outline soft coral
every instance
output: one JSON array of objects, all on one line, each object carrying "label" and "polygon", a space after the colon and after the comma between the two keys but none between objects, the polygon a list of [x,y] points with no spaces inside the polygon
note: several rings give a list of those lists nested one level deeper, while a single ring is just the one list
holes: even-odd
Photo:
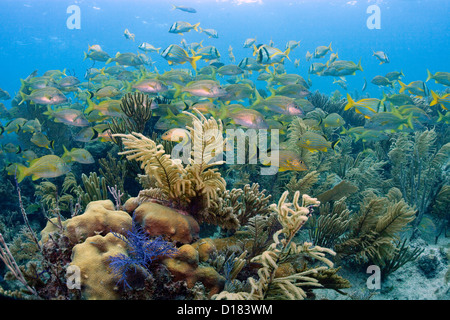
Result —
[{"label": "soft coral", "polygon": [[132,269],[137,273],[137,268],[141,268],[150,272],[149,267],[152,262],[159,257],[164,256],[171,256],[177,253],[178,249],[171,243],[163,239],[161,236],[153,239],[147,235],[140,225],[137,224],[133,218],[132,229],[124,235],[113,232],[114,236],[124,241],[127,245],[127,251],[128,255],[124,254],[120,254],[110,257],[110,266],[114,274],[120,277],[118,283],[123,282],[124,285],[131,289],[131,287],[127,281],[127,276]]}]

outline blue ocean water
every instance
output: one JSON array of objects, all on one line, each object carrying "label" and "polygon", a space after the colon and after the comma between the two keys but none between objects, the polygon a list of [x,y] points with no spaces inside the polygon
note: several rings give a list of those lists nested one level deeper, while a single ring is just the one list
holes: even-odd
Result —
[{"label": "blue ocean water", "polygon": [[[415,80],[426,80],[427,68],[432,72],[449,70],[448,44],[450,2],[446,0],[407,0],[347,1],[305,0],[301,1],[269,0],[210,0],[182,1],[140,0],[122,1],[116,0],[78,1],[34,0],[1,0],[0,5],[2,20],[0,27],[0,58],[1,64],[0,87],[13,95],[20,89],[20,79],[25,78],[36,68],[41,74],[47,70],[62,69],[70,70],[81,79],[87,69],[93,65],[91,60],[82,61],[89,44],[98,44],[112,56],[119,52],[138,52],[137,46],[145,41],[163,49],[173,43],[179,44],[183,37],[189,43],[203,40],[203,44],[217,47],[224,63],[229,63],[227,49],[232,45],[237,64],[242,58],[251,56],[252,50],[243,48],[242,44],[247,38],[256,37],[258,43],[267,43],[272,39],[276,47],[283,49],[288,40],[301,40],[301,45],[292,52],[285,64],[287,72],[299,73],[307,79],[309,64],[305,59],[306,51],[313,52],[316,46],[332,44],[333,52],[338,52],[340,59],[356,61],[361,60],[364,71],[348,77],[348,91],[361,90],[365,77],[369,83],[367,90],[372,96],[380,95],[382,90],[369,82],[376,75],[383,75],[391,71],[403,71],[405,84]],[[183,35],[167,33],[174,21],[200,22],[200,27],[217,29],[220,38],[208,39],[204,33],[190,32]],[[311,75],[312,88],[328,94],[339,88],[333,81],[333,77],[322,77]],[[80,29],[69,29],[65,23],[70,16],[66,9],[71,5],[80,7]],[[371,4],[380,7],[380,29],[369,29],[366,23],[371,14],[366,11]],[[159,71],[169,70],[171,66],[155,52],[149,55]],[[390,64],[379,65],[378,59],[372,56],[373,50],[387,52]],[[197,12],[191,13],[171,9],[173,4],[196,8]],[[126,28],[136,35],[135,41],[128,40],[122,35]],[[294,68],[294,59],[300,59],[300,67]],[[9,108],[10,100],[4,104]],[[430,90],[434,84],[429,82]]]}]

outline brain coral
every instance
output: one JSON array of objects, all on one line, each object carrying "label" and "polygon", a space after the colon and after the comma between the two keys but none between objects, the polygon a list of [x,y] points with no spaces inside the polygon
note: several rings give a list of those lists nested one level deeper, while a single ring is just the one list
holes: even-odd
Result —
[{"label": "brain coral", "polygon": [[146,231],[151,236],[162,236],[171,241],[176,241],[185,244],[191,243],[198,239],[200,228],[196,220],[191,216],[153,202],[144,202],[137,207],[134,211],[136,221],[141,224]]},{"label": "brain coral", "polygon": [[116,284],[119,279],[112,273],[109,265],[110,257],[120,254],[127,254],[126,243],[109,232],[106,236],[97,235],[87,238],[85,242],[75,245],[73,248],[71,265],[76,266],[80,269],[81,277],[81,288],[83,298],[91,300],[114,300],[120,297]]},{"label": "brain coral", "polygon": [[174,277],[173,281],[186,281],[187,287],[192,289],[198,280],[209,290],[209,297],[223,290],[225,283],[225,278],[219,274],[217,272],[214,268],[199,265],[199,253],[192,245],[186,244],[179,248],[178,254],[171,258],[163,260],[163,264],[167,267]]},{"label": "brain coral", "polygon": [[132,223],[132,219],[130,215],[124,211],[116,210],[112,201],[108,200],[100,200],[98,201],[93,201],[88,204],[84,213],[67,220],[65,226],[67,235],[72,243],[74,244],[82,242],[87,238],[96,235],[101,234],[105,235],[109,232],[114,232],[122,234],[131,229]]}]

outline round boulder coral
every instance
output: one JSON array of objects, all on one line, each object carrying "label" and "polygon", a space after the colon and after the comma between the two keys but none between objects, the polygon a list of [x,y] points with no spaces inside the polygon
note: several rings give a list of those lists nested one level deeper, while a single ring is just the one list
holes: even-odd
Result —
[{"label": "round boulder coral", "polygon": [[151,202],[144,202],[134,210],[134,215],[137,222],[140,223],[147,233],[151,236],[161,236],[170,241],[175,241],[184,244],[192,243],[194,241],[198,239],[200,228],[196,220],[191,216],[159,204]]}]

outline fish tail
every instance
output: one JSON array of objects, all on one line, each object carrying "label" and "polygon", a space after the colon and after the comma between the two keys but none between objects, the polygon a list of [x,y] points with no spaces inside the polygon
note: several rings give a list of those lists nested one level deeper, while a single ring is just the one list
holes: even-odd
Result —
[{"label": "fish tail", "polygon": [[429,70],[427,68],[427,76],[428,76],[426,80],[427,83],[430,79],[433,79],[433,76]]},{"label": "fish tail", "polygon": [[22,99],[19,103],[20,106],[27,98],[27,96],[24,92],[20,91],[20,95]]},{"label": "fish tail", "polygon": [[28,172],[28,168],[21,164],[17,163],[15,163],[16,167],[15,174],[18,184],[19,183],[27,176],[29,175]]},{"label": "fish tail", "polygon": [[410,113],[410,114],[407,119],[407,126],[412,129],[414,129],[413,123],[412,121],[413,117],[413,113]]},{"label": "fish tail", "polygon": [[21,86],[19,90],[21,92],[26,88],[26,84],[25,80],[21,79],[20,78]]},{"label": "fish tail", "polygon": [[357,66],[357,69],[361,71],[364,71],[361,65],[361,59],[360,59]]},{"label": "fish tail", "polygon": [[332,43],[331,41],[328,47],[328,49],[332,52],[333,51],[331,46],[332,44]]},{"label": "fish tail", "polygon": [[53,111],[50,106],[51,105],[47,105],[47,111],[43,112],[43,114],[49,116],[50,119],[51,116]]},{"label": "fish tail", "polygon": [[347,100],[348,102],[344,108],[344,111],[351,109],[354,105],[355,103],[353,99],[352,98],[348,92],[347,95]]},{"label": "fish tail", "polygon": [[[174,86],[176,90],[174,94],[174,98],[177,98],[182,92],[183,87],[179,84],[175,82],[174,81],[173,86]],[[170,111],[170,109],[167,110]]]},{"label": "fish tail", "polygon": [[434,105],[438,104],[438,101],[440,97],[432,90],[431,89],[431,94],[433,99],[431,103],[430,102],[430,106],[434,106]]},{"label": "fish tail", "polygon": [[170,10],[174,10],[177,9],[177,6],[172,4],[172,9]]},{"label": "fish tail", "polygon": [[104,63],[107,64],[108,64],[112,62],[113,58],[111,58],[107,59],[108,60]]},{"label": "fish tail", "polygon": [[438,109],[437,113],[438,111],[438,117],[439,115],[437,122],[441,122],[443,120],[444,116]]},{"label": "fish tail", "polygon": [[83,61],[85,61],[88,57],[88,56],[87,52],[84,52],[84,56]]},{"label": "fish tail", "polygon": [[284,55],[289,59],[287,60],[291,61],[289,57],[290,51],[291,53],[291,49],[289,46],[284,53]]},{"label": "fish tail", "polygon": [[193,69],[196,70],[197,68],[196,62],[202,58],[202,56],[200,55],[196,56],[193,56],[189,58],[189,61]]},{"label": "fish tail", "polygon": [[96,106],[96,104],[89,98],[91,97],[87,97],[88,108],[85,111],[86,114],[88,114],[94,110]]},{"label": "fish tail", "polygon": [[398,80],[399,85],[400,83],[401,88],[399,89],[399,93],[403,93],[405,90],[407,86],[407,85],[402,82],[403,81]]},{"label": "fish tail", "polygon": [[331,147],[334,151],[336,146],[340,141],[341,139],[337,139],[337,140],[331,143]]},{"label": "fish tail", "polygon": [[62,156],[61,157],[62,159],[66,159],[65,158],[69,157],[69,150],[66,150],[68,149],[64,146],[66,145],[63,145],[63,150],[64,152]]},{"label": "fish tail", "polygon": [[193,29],[198,32],[199,31],[198,28],[200,24],[200,22],[197,23],[193,25]]},{"label": "fish tail", "polygon": [[258,49],[254,43],[253,45],[253,56],[254,56],[258,53]]}]

